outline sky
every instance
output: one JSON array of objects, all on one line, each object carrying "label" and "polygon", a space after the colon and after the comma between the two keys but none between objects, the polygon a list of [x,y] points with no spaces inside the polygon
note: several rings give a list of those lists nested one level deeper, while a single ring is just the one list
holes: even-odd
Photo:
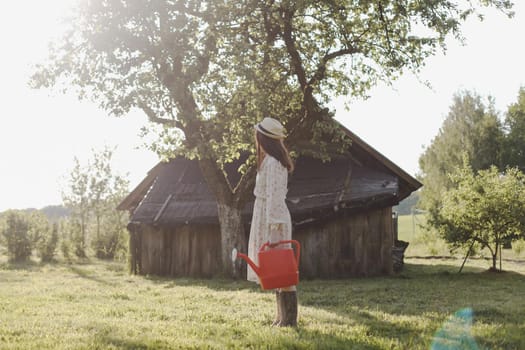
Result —
[{"label": "sky", "polygon": [[[0,60],[0,209],[42,208],[47,205],[61,204],[61,188],[66,185],[67,176],[73,167],[75,157],[85,164],[94,150],[101,150],[104,146],[115,147],[113,167],[116,172],[128,175],[133,189],[159,160],[155,154],[140,147],[143,142],[139,136],[140,128],[148,123],[143,113],[135,111],[121,118],[110,117],[92,102],[79,100],[71,93],[63,94],[50,90],[33,90],[27,84],[33,65],[46,59],[48,42],[59,35],[64,28],[60,21],[70,4],[70,0],[0,1],[0,41],[2,48]],[[372,89],[368,100],[351,102],[348,111],[343,106],[343,99],[334,100],[331,107],[336,110],[336,119],[410,174],[415,175],[419,172],[418,158],[437,134],[448,112],[454,94],[462,90],[474,91],[485,97],[494,96],[497,110],[503,114],[508,105],[516,101],[520,87],[525,85],[525,47],[522,35],[525,31],[525,3],[518,0],[515,9],[516,15],[512,20],[491,9],[483,22],[471,18],[463,27],[465,46],[450,39],[446,55],[439,54],[427,60],[426,66],[417,77],[407,73],[390,86],[381,84]],[[428,81],[433,86],[429,88],[420,81]]]}]

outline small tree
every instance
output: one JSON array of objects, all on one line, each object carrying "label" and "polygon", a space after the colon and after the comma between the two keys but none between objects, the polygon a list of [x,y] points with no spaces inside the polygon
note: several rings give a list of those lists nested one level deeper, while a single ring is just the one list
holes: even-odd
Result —
[{"label": "small tree", "polygon": [[125,177],[115,173],[111,165],[113,150],[107,147],[99,151],[93,150],[90,158],[84,165],[75,157],[75,165],[68,177],[68,183],[63,190],[63,198],[65,206],[72,211],[63,233],[65,237],[69,237],[71,243],[70,247],[78,257],[85,257],[88,244],[98,258],[112,259],[116,256],[118,251],[125,249],[125,229],[127,222],[127,217],[122,212],[117,212],[116,208],[122,199],[127,195],[129,188],[129,182]]},{"label": "small tree", "polygon": [[127,222],[127,218],[122,212],[118,212],[116,208],[122,199],[127,195],[129,187],[129,181],[124,177],[115,173],[111,165],[113,154],[113,150],[106,147],[99,152],[93,152],[92,158],[86,170],[89,181],[88,192],[88,199],[91,216],[94,220],[94,237],[92,238],[91,245],[94,250],[96,257],[106,259],[113,259],[117,255],[117,251],[122,250],[125,244],[125,229]]},{"label": "small tree", "polygon": [[69,185],[62,193],[63,202],[66,207],[71,210],[71,220],[76,223],[69,228],[76,228],[70,232],[71,241],[74,247],[75,254],[79,257],[86,257],[87,225],[89,218],[89,210],[90,212],[88,193],[89,181],[87,172],[80,164],[79,160],[75,157],[74,159],[75,165],[70,174],[68,179]]},{"label": "small tree", "polygon": [[525,175],[516,168],[510,168],[503,174],[494,166],[486,170],[482,170],[475,174],[471,167],[464,162],[464,166],[452,175],[451,179],[455,186],[444,194],[442,206],[438,214],[432,220],[432,226],[436,227],[444,239],[454,248],[469,247],[469,251],[475,245],[482,249],[487,248],[492,256],[492,270],[497,270],[497,257],[501,255],[502,244],[525,236],[525,179]]},{"label": "small tree", "polygon": [[29,259],[31,255],[33,243],[30,235],[29,224],[26,214],[22,212],[13,210],[7,212],[5,216],[5,224],[2,233],[6,246],[9,260],[17,262],[30,260]]},{"label": "small tree", "polygon": [[123,177],[111,174],[109,185],[109,194],[105,199],[103,204],[106,209],[100,222],[100,231],[98,234],[93,246],[98,258],[107,259],[118,259],[123,260],[127,254],[127,233],[126,228],[129,218],[128,213],[116,210],[118,205],[128,193],[129,181]]}]

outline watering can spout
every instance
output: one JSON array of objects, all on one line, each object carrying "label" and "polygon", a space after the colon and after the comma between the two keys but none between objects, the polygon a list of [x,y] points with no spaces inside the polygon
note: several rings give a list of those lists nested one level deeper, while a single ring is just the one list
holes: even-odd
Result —
[{"label": "watering can spout", "polygon": [[237,249],[234,248],[232,251],[232,260],[234,263],[236,259],[240,258],[246,261],[249,266],[250,264],[250,266],[257,275],[258,276],[260,276],[260,270],[258,266],[246,255],[242,253],[237,252]]}]

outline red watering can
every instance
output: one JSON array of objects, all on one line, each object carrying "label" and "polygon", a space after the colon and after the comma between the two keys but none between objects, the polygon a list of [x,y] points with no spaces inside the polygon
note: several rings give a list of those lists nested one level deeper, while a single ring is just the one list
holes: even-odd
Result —
[{"label": "red watering can", "polygon": [[[298,269],[300,253],[300,245],[298,241],[294,240],[283,240],[274,244],[266,243],[259,248],[258,257],[259,267],[246,255],[239,253],[234,248],[232,252],[232,262],[239,258],[244,259],[251,267],[255,272],[259,278],[262,290],[266,290],[297,285],[299,280],[299,273]],[[292,243],[295,247],[295,256],[293,248],[283,248],[265,249],[288,243]]]}]

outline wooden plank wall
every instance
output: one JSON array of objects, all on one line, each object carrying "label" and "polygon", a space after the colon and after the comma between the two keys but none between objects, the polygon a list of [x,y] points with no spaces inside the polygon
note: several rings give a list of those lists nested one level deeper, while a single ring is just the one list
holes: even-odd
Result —
[{"label": "wooden plank wall", "polygon": [[[393,235],[392,212],[391,207],[347,215],[343,215],[337,219],[294,229],[292,237],[301,243],[300,278],[339,278],[365,276],[387,275],[393,273],[392,258]],[[132,253],[132,273],[134,265],[140,274],[162,275],[167,276],[212,277],[220,272],[221,263],[220,254],[220,233],[217,225],[183,225],[170,230],[164,230],[146,226],[141,227],[130,233]]]},{"label": "wooden plank wall", "polygon": [[152,227],[144,227],[142,230],[141,268],[140,273],[143,274],[170,276],[177,277],[181,276],[196,277],[211,277],[217,274],[220,270],[220,237],[217,232],[217,227],[214,225],[205,225],[191,226],[185,225],[169,230],[156,229]]},{"label": "wooden plank wall", "polygon": [[392,230],[391,207],[382,209],[344,216],[329,222],[296,229],[292,235],[301,243],[301,251],[300,274],[302,278],[341,278],[346,277],[383,275],[392,273],[392,258],[391,254],[393,242],[392,237]]},{"label": "wooden plank wall", "polygon": [[130,260],[130,272],[134,274],[141,274],[141,256],[142,246],[141,239],[142,237],[140,233],[140,227],[136,226],[131,226],[133,227],[128,228],[130,236],[129,238]]}]

